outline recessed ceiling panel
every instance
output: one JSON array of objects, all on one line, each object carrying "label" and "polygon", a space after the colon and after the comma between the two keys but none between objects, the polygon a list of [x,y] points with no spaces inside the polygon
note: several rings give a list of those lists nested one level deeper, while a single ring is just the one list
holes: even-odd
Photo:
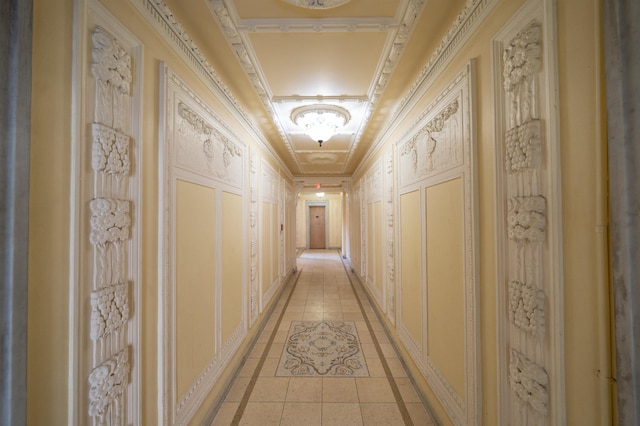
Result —
[{"label": "recessed ceiling panel", "polygon": [[271,91],[274,96],[337,96],[350,95],[361,96],[367,94],[385,46],[388,32],[332,33],[319,34],[311,33],[256,33],[249,36],[257,60]]}]

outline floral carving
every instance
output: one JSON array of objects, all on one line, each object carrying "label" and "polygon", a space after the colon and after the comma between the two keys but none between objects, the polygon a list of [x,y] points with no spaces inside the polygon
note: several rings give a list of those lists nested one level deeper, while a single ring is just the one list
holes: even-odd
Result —
[{"label": "floral carving", "polygon": [[539,42],[540,36],[540,25],[533,23],[519,33],[511,42],[504,52],[504,68],[503,72],[504,82],[504,87],[507,92],[513,92],[517,90],[522,83],[524,83],[538,72],[541,64],[541,47]]},{"label": "floral carving", "polygon": [[[125,390],[127,386],[130,367],[128,360],[128,348],[125,348],[117,354],[93,369],[89,375],[89,382],[90,386],[89,395],[89,415],[98,419],[101,425],[108,409]],[[119,421],[115,423],[121,424]]]},{"label": "floral carving", "polygon": [[92,128],[93,139],[92,148],[92,167],[94,171],[115,175],[128,175],[130,168],[129,152],[130,140],[130,136],[104,125],[97,123],[93,123]]},{"label": "floral carving", "polygon": [[528,332],[542,339],[544,335],[545,320],[544,317],[544,291],[533,286],[532,284],[515,281],[509,282],[509,318],[515,325]]},{"label": "floral carving", "polygon": [[521,126],[517,126],[507,131],[505,145],[506,143],[505,170],[507,173],[511,174],[533,169],[539,166],[541,154],[541,133],[540,131],[541,125],[539,120],[531,120]]},{"label": "floral carving", "polygon": [[546,201],[544,197],[540,196],[527,196],[523,197],[513,197],[508,200],[508,238],[517,242],[542,242],[545,238],[545,217]]},{"label": "floral carving", "polygon": [[129,94],[132,82],[131,63],[131,57],[123,47],[119,44],[117,40],[97,25],[92,36],[93,46],[92,52],[93,62],[91,68],[93,74],[96,79],[104,84],[108,84],[122,94]]},{"label": "floral carving", "polygon": [[129,317],[128,292],[128,287],[126,283],[122,283],[96,291],[91,293],[91,328],[90,337],[94,340],[101,338],[116,332],[126,323]]},{"label": "floral carving", "polygon": [[511,388],[515,394],[523,403],[527,404],[544,416],[548,413],[548,402],[549,398],[547,386],[548,386],[548,376],[544,368],[533,362],[517,351],[513,349],[511,351],[511,360],[509,368],[509,379]]},{"label": "floral carving", "polygon": [[[422,172],[429,172],[438,167],[438,160],[434,158],[438,142],[434,137],[434,133],[439,133],[445,130],[448,122],[458,111],[459,105],[457,98],[448,105],[415,134],[408,143],[404,145],[400,153],[402,156],[411,155],[410,159],[414,172],[418,170],[419,159],[418,155],[418,151],[427,158],[427,163],[424,169],[421,167]],[[424,150],[418,147],[419,144],[424,144]],[[442,161],[455,160],[455,158]]]},{"label": "floral carving", "polygon": [[126,200],[111,199],[105,198],[96,198],[90,201],[91,218],[90,221],[91,228],[90,237],[90,242],[95,245],[104,245],[109,242],[113,243],[128,240],[131,222],[130,213],[130,202]]},{"label": "floral carving", "polygon": [[508,45],[503,54],[504,64],[503,72],[504,86],[510,101],[509,112],[510,126],[521,124],[537,116],[536,105],[537,74],[541,64],[540,27],[535,21],[520,32]]}]

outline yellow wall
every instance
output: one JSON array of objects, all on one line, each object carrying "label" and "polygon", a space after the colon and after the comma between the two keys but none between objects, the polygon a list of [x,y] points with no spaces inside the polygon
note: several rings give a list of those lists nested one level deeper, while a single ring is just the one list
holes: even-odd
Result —
[{"label": "yellow wall", "polygon": [[71,149],[71,116],[73,0],[55,2],[35,0],[33,9],[31,143],[29,214],[29,247],[27,393],[27,420],[30,425],[68,425],[69,381],[69,278],[70,185]]},{"label": "yellow wall", "polygon": [[461,177],[426,188],[426,237],[427,271],[427,355],[446,378],[459,396],[464,399],[465,391],[465,330],[464,287],[463,216],[462,205],[463,195]]},{"label": "yellow wall", "polygon": [[176,314],[176,376],[178,394],[180,399],[201,374],[215,355],[215,281],[216,238],[215,225],[215,189],[179,180],[176,185]]},{"label": "yellow wall", "polygon": [[416,190],[400,196],[400,215],[401,237],[400,244],[401,256],[400,260],[401,266],[401,280],[402,286],[401,290],[402,320],[414,341],[421,347],[423,343],[422,304],[422,229],[420,213],[420,191]]},{"label": "yellow wall", "polygon": [[242,233],[243,225],[242,200],[241,196],[227,192],[222,193],[222,221],[224,225],[222,229],[222,301],[222,341],[226,342],[242,320],[242,308],[243,304],[242,295],[243,267],[243,244]]}]

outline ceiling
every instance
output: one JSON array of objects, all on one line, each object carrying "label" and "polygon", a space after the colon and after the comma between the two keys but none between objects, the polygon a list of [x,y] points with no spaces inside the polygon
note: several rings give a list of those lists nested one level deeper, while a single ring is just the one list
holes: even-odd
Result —
[{"label": "ceiling", "polygon": [[[389,117],[412,85],[449,26],[465,4],[465,0],[166,0],[166,5],[237,99],[294,176],[307,180],[337,184],[342,178],[350,176],[389,124]],[[321,147],[292,122],[292,111],[302,106],[319,104],[340,106],[348,111],[351,120]]]}]

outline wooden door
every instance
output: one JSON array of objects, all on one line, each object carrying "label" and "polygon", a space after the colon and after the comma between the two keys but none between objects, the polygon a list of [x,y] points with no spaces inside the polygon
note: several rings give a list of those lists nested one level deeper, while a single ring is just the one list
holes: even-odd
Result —
[{"label": "wooden door", "polygon": [[325,206],[309,206],[309,249],[326,249],[325,211]]}]

